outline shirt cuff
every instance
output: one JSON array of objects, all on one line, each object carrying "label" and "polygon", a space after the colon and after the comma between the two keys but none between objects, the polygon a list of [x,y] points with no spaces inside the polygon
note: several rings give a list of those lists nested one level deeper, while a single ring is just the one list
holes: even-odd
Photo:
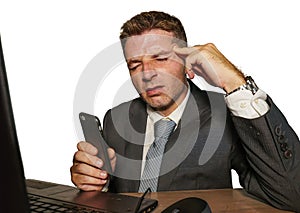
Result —
[{"label": "shirt cuff", "polygon": [[242,117],[248,119],[252,119],[257,118],[262,116],[268,112],[270,108],[266,101],[267,97],[266,93],[260,89],[253,95],[251,91],[247,90],[240,90],[233,93],[225,97],[225,101],[228,107],[234,116]]}]

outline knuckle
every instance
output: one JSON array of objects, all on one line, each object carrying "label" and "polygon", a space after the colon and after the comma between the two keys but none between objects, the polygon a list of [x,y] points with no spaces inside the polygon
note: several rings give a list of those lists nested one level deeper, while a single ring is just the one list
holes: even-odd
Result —
[{"label": "knuckle", "polygon": [[88,176],[84,175],[82,175],[80,179],[80,182],[83,183],[89,183],[90,182],[90,178]]},{"label": "knuckle", "polygon": [[74,159],[73,162],[82,162],[88,164],[92,164],[93,162],[93,156],[92,156],[85,152],[81,151],[77,151],[74,155]]},{"label": "knuckle", "polygon": [[70,172],[72,176],[74,172],[75,165],[72,165],[70,168]]},{"label": "knuckle", "polygon": [[204,45],[203,48],[203,53],[209,53],[213,51],[214,51],[215,47],[216,46],[212,43],[208,43]]},{"label": "knuckle", "polygon": [[212,43],[207,43],[206,46],[211,48],[216,46]]},{"label": "knuckle", "polygon": [[87,169],[86,168],[85,164],[81,163],[76,165],[76,169],[75,169],[77,173],[83,173],[84,174]]},{"label": "knuckle", "polygon": [[74,185],[78,187],[80,184],[80,182],[78,178],[78,175],[74,174],[72,175],[71,176],[71,180]]},{"label": "knuckle", "polygon": [[78,150],[82,150],[83,146],[84,146],[84,142],[82,141],[81,141],[77,143],[77,148]]}]

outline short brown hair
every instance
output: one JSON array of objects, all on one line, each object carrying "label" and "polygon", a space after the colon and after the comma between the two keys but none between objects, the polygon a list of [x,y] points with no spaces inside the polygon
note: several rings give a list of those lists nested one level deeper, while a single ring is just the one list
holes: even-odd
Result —
[{"label": "short brown hair", "polygon": [[172,16],[166,13],[157,11],[151,11],[147,12],[143,12],[133,17],[122,25],[121,29],[120,38],[122,45],[123,49],[126,42],[126,38],[131,37],[129,36],[141,35],[143,32],[148,31],[152,29],[161,29],[174,34],[174,37],[185,42],[183,42],[186,47],[187,41],[187,40],[184,28],[180,20],[174,16]]}]

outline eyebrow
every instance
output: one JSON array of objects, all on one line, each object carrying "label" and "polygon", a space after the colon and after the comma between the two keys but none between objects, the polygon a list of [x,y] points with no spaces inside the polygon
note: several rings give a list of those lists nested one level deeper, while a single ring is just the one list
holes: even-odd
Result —
[{"label": "eyebrow", "polygon": [[142,60],[136,59],[129,59],[127,62],[127,64],[131,64],[138,63]]},{"label": "eyebrow", "polygon": [[166,49],[158,48],[153,50],[153,54],[150,55],[163,55],[168,54],[172,52],[172,49]]},{"label": "eyebrow", "polygon": [[[159,50],[158,52],[150,54],[147,54],[155,57],[156,57],[160,55],[166,55],[171,53],[173,51],[171,50]],[[134,58],[130,58],[127,62],[128,64],[133,63],[138,63],[142,60],[136,58],[136,57]]]},{"label": "eyebrow", "polygon": [[157,53],[152,54],[153,56],[160,55],[164,55],[169,54],[173,51],[171,50],[166,50],[160,49]]}]

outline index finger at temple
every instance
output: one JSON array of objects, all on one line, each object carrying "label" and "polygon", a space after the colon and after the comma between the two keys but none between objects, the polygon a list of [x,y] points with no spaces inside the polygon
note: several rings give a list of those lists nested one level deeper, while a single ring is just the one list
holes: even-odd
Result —
[{"label": "index finger at temple", "polygon": [[192,47],[183,47],[181,48],[177,46],[174,46],[173,51],[177,54],[181,55],[185,55],[186,56],[191,54],[197,50],[196,48]]}]

